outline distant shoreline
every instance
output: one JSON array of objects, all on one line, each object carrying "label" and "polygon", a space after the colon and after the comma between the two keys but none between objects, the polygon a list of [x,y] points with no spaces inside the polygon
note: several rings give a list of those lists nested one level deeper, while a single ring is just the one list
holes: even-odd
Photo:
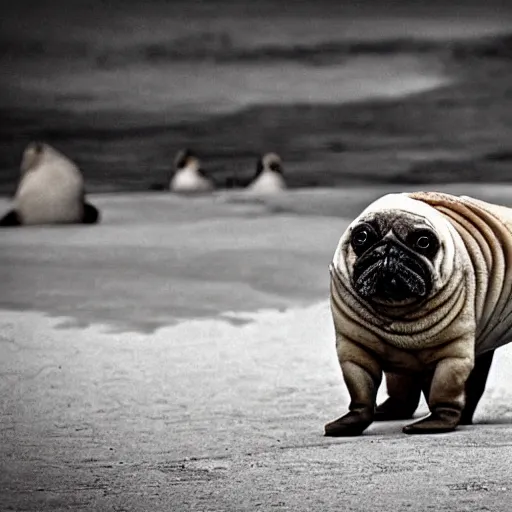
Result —
[{"label": "distant shoreline", "polygon": [[17,182],[20,153],[29,139],[42,137],[75,159],[83,170],[89,191],[146,191],[152,183],[165,182],[171,170],[175,152],[182,147],[192,147],[200,156],[206,168],[221,184],[234,175],[243,178],[252,174],[257,156],[266,151],[277,151],[284,160],[287,180],[291,188],[402,184],[418,185],[431,183],[480,182],[500,183],[512,181],[512,79],[510,60],[512,53],[512,35],[475,40],[468,46],[446,46],[438,43],[438,56],[433,60],[425,54],[425,66],[434,65],[433,75],[445,76],[451,81],[408,95],[403,89],[396,98],[372,98],[342,103],[310,103],[249,106],[235,112],[210,116],[190,122],[177,122],[166,115],[132,115],[120,120],[117,130],[111,130],[112,113],[76,114],[57,109],[20,111],[6,108],[2,113],[5,120],[0,135],[4,142],[0,148],[0,193],[10,195]]}]

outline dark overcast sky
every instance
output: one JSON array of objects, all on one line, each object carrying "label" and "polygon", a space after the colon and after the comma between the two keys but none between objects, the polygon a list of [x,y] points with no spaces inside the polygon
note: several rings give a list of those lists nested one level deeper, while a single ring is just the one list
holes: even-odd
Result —
[{"label": "dark overcast sky", "polygon": [[0,16],[0,37],[15,38],[50,32],[56,27],[61,28],[68,21],[74,26],[80,26],[82,19],[92,25],[98,21],[98,28],[102,30],[109,27],[110,20],[129,14],[135,17],[157,16],[161,13],[163,17],[212,16],[225,15],[246,16],[281,16],[328,16],[332,14],[338,16],[388,17],[393,16],[470,18],[511,17],[511,31],[512,29],[512,0],[335,0],[166,0],[13,0],[2,3],[2,12]]}]

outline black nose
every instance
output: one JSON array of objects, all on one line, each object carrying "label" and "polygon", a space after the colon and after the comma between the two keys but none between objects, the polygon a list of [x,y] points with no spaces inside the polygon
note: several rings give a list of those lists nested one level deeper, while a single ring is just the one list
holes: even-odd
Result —
[{"label": "black nose", "polygon": [[378,256],[385,256],[389,249],[387,245],[382,245],[374,249],[373,253]]},{"label": "black nose", "polygon": [[380,257],[392,256],[397,257],[400,253],[400,252],[397,247],[393,244],[388,243],[379,246],[372,251],[373,255]]},{"label": "black nose", "polygon": [[376,298],[386,301],[399,301],[407,299],[418,299],[430,294],[431,284],[429,269],[417,256],[408,249],[391,240],[387,240],[370,249],[357,260],[354,266],[353,273],[354,286],[358,294],[363,298],[369,300]]}]

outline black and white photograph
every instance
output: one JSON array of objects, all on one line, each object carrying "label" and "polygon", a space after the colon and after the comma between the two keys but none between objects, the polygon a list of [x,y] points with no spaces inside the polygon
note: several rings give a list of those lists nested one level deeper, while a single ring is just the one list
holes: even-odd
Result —
[{"label": "black and white photograph", "polygon": [[512,508],[512,271],[512,2],[491,0],[16,0],[1,5],[0,27],[0,512],[367,512],[509,512]]}]

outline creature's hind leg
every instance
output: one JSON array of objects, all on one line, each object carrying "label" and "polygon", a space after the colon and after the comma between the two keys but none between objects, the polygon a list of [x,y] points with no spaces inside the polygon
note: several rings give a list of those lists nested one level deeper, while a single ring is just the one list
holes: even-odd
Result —
[{"label": "creature's hind leg", "polygon": [[21,220],[19,215],[15,210],[11,210],[5,215],[0,220],[0,226],[3,227],[11,227],[20,226],[21,224]]},{"label": "creature's hind leg", "polygon": [[386,372],[386,382],[389,398],[376,407],[374,421],[386,421],[408,419],[412,418],[420,400],[423,380],[421,374],[399,374]]},{"label": "creature's hind leg", "polygon": [[98,209],[94,206],[89,203],[85,202],[84,204],[83,223],[86,224],[94,224],[100,221],[100,213]]},{"label": "creature's hind leg", "polygon": [[465,406],[462,413],[460,423],[462,425],[468,425],[472,424],[473,416],[479,401],[484,391],[494,354],[494,349],[475,358],[475,365],[466,383],[465,389],[466,393],[466,399]]}]

